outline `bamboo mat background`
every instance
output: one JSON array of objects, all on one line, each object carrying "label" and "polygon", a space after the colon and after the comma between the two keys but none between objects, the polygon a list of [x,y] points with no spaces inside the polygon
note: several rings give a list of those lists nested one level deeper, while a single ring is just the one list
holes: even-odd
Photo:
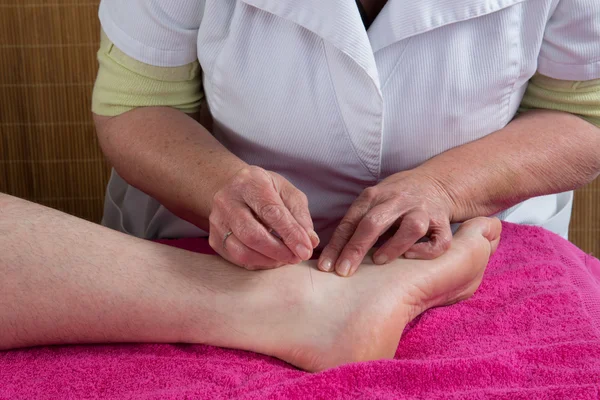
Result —
[{"label": "bamboo mat background", "polygon": [[97,69],[95,56],[99,41],[99,23],[97,17],[98,0],[0,0],[0,191],[24,198],[94,221],[100,221],[103,205],[103,194],[109,170],[98,147],[91,119],[91,92]]},{"label": "bamboo mat background", "polygon": [[[95,222],[99,221],[102,213],[104,189],[109,175],[109,169],[97,145],[90,109],[92,88],[96,72],[96,55],[99,39],[99,26],[97,15],[98,0],[0,0],[0,191],[37,202]],[[571,228],[571,240],[585,251],[600,255],[600,179],[577,192]]]}]

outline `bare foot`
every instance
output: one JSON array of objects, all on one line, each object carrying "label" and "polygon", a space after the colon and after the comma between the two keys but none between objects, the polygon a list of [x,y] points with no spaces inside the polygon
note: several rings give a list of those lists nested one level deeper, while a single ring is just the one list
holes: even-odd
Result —
[{"label": "bare foot", "polygon": [[[262,293],[253,299],[262,298],[265,309],[258,309],[254,300],[248,306],[251,317],[235,323],[243,333],[241,341],[234,346],[274,356],[308,371],[318,371],[351,362],[393,358],[403,331],[407,323],[429,308],[452,304],[471,297],[479,285],[490,256],[495,250],[500,239],[501,225],[498,219],[478,218],[464,224],[455,236],[450,250],[439,258],[431,261],[400,259],[385,266],[363,265],[352,278],[344,278],[318,271],[314,265],[299,265],[255,273],[266,286],[275,289],[269,293]],[[278,300],[273,307],[273,296]]]},{"label": "bare foot", "polygon": [[[249,350],[277,357],[306,370],[315,371],[350,362],[393,357],[405,324],[428,308],[452,303],[470,297],[478,286],[489,257],[498,242],[501,228],[500,221],[482,218],[467,222],[455,237],[451,248],[444,256],[432,261],[398,260],[386,266],[363,265],[353,277],[347,278],[318,271],[313,263],[288,266],[273,270],[253,272],[235,266],[218,257],[197,254],[135,239],[48,209],[0,194],[0,248],[9,250],[0,253],[0,350],[41,345],[118,342],[200,343]],[[80,240],[82,231],[87,240]],[[1,235],[4,229],[11,235]],[[26,251],[35,246],[36,252]]]}]

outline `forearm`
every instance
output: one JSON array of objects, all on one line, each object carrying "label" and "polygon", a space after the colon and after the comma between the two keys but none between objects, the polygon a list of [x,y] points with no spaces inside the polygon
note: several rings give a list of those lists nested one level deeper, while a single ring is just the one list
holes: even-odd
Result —
[{"label": "forearm", "polygon": [[451,218],[454,223],[477,216],[493,214],[532,197],[575,189],[592,181],[600,172],[600,129],[573,115],[556,111],[536,110],[525,113],[514,120],[503,129],[474,142],[452,149],[433,158],[417,168],[420,172],[436,180],[447,192],[454,206]]},{"label": "forearm", "polygon": [[223,146],[202,126],[189,116],[178,110],[166,107],[149,107],[136,109],[115,117],[94,116],[100,144],[105,154],[117,172],[130,184],[155,198],[177,215],[204,229],[208,228],[207,220],[210,213],[212,198],[219,186],[247,165]]},{"label": "forearm", "polygon": [[215,314],[220,308],[213,307],[218,298],[212,285],[216,275],[223,276],[222,265],[214,266],[209,262],[217,257],[203,256],[136,239],[52,210],[5,195],[0,195],[0,349],[50,344],[116,342],[190,342],[214,342],[219,324]]}]

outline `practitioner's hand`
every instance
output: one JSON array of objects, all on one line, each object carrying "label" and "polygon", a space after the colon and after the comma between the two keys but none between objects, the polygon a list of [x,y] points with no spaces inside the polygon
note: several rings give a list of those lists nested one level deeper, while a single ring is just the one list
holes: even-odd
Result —
[{"label": "practitioner's hand", "polygon": [[[398,227],[397,232],[380,247],[373,255],[373,259],[376,264],[385,264],[403,255],[407,258],[434,259],[444,253],[450,246],[452,238],[450,222],[453,205],[450,197],[441,185],[433,179],[413,170],[394,174],[375,186],[366,189],[354,202],[337,228],[331,240],[321,254],[318,265],[321,270],[328,271],[335,269],[339,275],[348,276],[353,274],[367,253],[381,236],[392,227]],[[428,241],[418,242],[426,236]]]},{"label": "practitioner's hand", "polygon": [[252,165],[240,171],[217,191],[213,199],[211,213],[209,217],[210,227],[209,243],[213,249],[230,262],[248,269],[265,269],[278,267],[287,264],[294,264],[311,258],[313,249],[318,245],[319,240],[314,230],[306,196],[283,177],[277,174]]}]

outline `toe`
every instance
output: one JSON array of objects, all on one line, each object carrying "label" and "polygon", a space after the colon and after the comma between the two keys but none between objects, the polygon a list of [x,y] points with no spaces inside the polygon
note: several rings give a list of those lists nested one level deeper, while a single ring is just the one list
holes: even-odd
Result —
[{"label": "toe", "polygon": [[501,221],[497,218],[478,217],[473,219],[472,219],[465,222],[460,226],[455,236],[456,238],[466,235],[470,236],[477,235],[481,235],[487,238],[491,242],[498,240],[500,236],[502,228]]},{"label": "toe", "polygon": [[490,229],[486,238],[490,241],[491,247],[491,252],[493,255],[499,245],[502,229],[502,225],[501,221],[497,218],[490,218]]},{"label": "toe", "polygon": [[466,240],[474,240],[480,243],[481,237],[486,239],[490,246],[490,254],[494,253],[499,243],[502,229],[502,225],[499,219],[497,218],[478,217],[467,221],[460,226],[459,230],[455,234],[454,239],[459,241]]},{"label": "toe", "polygon": [[479,234],[480,235],[486,236],[489,232],[491,230],[490,227],[491,218],[482,217],[478,217],[469,220],[461,224],[461,225],[456,233],[455,237],[459,237],[463,235],[468,235],[470,236]]}]

